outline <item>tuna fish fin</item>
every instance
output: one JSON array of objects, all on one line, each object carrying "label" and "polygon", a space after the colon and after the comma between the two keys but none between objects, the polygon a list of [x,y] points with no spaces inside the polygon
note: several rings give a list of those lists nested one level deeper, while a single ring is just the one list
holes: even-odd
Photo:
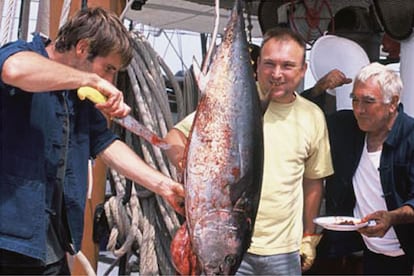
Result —
[{"label": "tuna fish fin", "polygon": [[201,94],[201,96],[203,96],[206,90],[208,78],[208,73],[206,76],[201,70],[201,68],[197,60],[193,57],[192,67],[193,69],[193,73],[197,82],[198,87]]}]

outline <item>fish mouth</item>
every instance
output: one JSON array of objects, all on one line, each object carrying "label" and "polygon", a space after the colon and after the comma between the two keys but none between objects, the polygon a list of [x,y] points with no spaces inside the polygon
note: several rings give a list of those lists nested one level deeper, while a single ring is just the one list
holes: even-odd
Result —
[{"label": "fish mouth", "polygon": [[[245,224],[238,226],[239,222],[247,220],[242,213],[234,212],[223,209],[209,212],[197,221],[193,228],[193,248],[199,258],[201,264],[206,275],[227,275],[234,274],[240,264],[243,250],[243,236],[248,230]],[[210,223],[215,220],[215,223]]]},{"label": "fish mouth", "polygon": [[225,257],[222,263],[213,265],[206,264],[204,268],[204,271],[206,275],[231,275],[235,273],[237,269],[236,268],[238,267],[237,262],[238,264],[237,259],[238,259],[237,255],[230,254],[230,255],[225,256]]}]

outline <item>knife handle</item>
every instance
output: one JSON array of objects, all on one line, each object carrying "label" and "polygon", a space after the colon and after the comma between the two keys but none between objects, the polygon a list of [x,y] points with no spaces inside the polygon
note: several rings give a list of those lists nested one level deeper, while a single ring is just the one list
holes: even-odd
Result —
[{"label": "knife handle", "polygon": [[88,99],[94,103],[96,104],[99,103],[105,103],[107,99],[105,96],[96,89],[88,86],[83,86],[78,89],[77,92],[78,97],[82,100]]}]

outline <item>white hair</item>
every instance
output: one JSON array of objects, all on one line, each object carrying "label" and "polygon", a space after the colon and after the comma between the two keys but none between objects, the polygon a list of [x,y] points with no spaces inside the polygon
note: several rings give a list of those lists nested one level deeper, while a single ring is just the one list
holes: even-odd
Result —
[{"label": "white hair", "polygon": [[401,99],[403,86],[402,81],[399,75],[393,70],[377,62],[374,62],[363,67],[359,72],[355,78],[355,82],[359,81],[364,83],[370,79],[372,79],[378,83],[384,99],[384,103],[388,103],[391,102],[392,97],[396,95]]}]

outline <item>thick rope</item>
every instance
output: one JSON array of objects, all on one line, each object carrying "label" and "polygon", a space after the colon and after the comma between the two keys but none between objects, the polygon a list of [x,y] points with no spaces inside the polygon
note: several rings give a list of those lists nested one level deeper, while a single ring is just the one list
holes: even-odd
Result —
[{"label": "thick rope", "polygon": [[15,0],[9,0],[8,2],[7,11],[4,24],[2,30],[1,46],[2,45],[3,45],[11,40],[12,31],[14,23],[13,19],[15,15],[17,6],[17,1]]},{"label": "thick rope", "polygon": [[152,197],[150,198],[146,198],[143,200],[141,200],[142,205],[142,209],[143,219],[140,225],[142,230],[143,236],[142,243],[140,249],[140,273],[144,275],[159,275],[158,269],[157,254],[155,251],[155,226],[155,217],[157,216],[154,211],[154,198]]},{"label": "thick rope", "polygon": [[220,0],[215,0],[215,14],[216,12],[214,28],[212,38],[211,43],[208,50],[206,57],[204,61],[203,67],[201,70],[204,75],[206,75],[212,58],[212,54],[215,47],[218,32],[220,17]]},{"label": "thick rope", "polygon": [[[107,249],[111,251],[117,256],[131,256],[133,252],[140,255],[139,273],[144,275],[171,274],[175,273],[170,257],[169,244],[180,224],[177,216],[172,207],[160,197],[145,189],[137,183],[133,185],[130,200],[126,205],[122,203],[125,193],[126,179],[111,169],[111,182],[117,193],[108,199],[105,205],[105,211],[110,229],[111,229]],[[168,78],[177,94],[182,94],[180,87],[168,67],[140,33],[132,33],[135,42],[133,59],[127,70],[126,80],[123,87],[119,86],[124,91],[126,103],[132,107],[131,115],[135,117],[142,123],[160,136],[165,136],[169,129],[173,126],[173,122],[165,85],[165,78]],[[160,149],[149,144],[126,130],[114,125],[113,129],[120,137],[144,159],[146,163],[168,176],[177,179],[175,167],[169,162],[164,153]],[[184,104],[182,100],[178,104],[182,106]]]},{"label": "thick rope", "polygon": [[95,270],[94,270],[89,261],[81,251],[79,251],[75,256],[79,261],[82,265],[86,272],[88,276],[96,276]]},{"label": "thick rope", "polygon": [[2,33],[2,27],[3,11],[5,3],[5,0],[0,0],[0,17],[1,15],[0,20],[0,30]]}]

